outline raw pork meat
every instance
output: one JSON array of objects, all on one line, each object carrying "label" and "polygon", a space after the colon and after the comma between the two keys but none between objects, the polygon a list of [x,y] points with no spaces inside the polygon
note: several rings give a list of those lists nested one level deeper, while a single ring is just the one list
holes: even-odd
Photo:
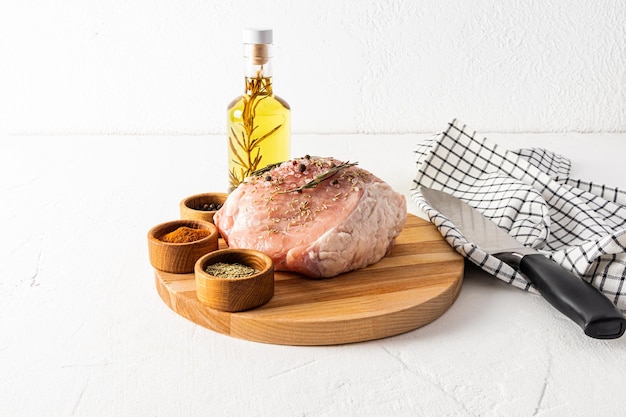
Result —
[{"label": "raw pork meat", "polygon": [[273,259],[275,270],[295,271],[310,277],[331,277],[378,262],[391,250],[395,237],[402,231],[406,218],[407,209],[404,195],[395,192],[387,183],[352,163],[346,163],[332,158],[306,157],[286,162],[248,178],[231,193],[223,206],[214,216],[214,221],[222,236],[230,247],[255,249],[266,253]]}]

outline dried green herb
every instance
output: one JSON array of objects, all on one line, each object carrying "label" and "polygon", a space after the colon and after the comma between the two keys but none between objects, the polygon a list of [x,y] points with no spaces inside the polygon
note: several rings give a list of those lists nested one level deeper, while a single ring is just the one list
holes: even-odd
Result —
[{"label": "dried green herb", "polygon": [[254,268],[238,263],[227,263],[217,262],[217,263],[209,265],[205,268],[205,272],[211,275],[216,277],[227,278],[238,278],[247,277],[255,274],[260,272]]}]

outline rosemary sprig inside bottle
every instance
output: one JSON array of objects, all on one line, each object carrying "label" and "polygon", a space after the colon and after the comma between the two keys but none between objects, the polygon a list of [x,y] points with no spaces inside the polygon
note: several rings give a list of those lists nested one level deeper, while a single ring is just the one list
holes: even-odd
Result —
[{"label": "rosemary sprig inside bottle", "polygon": [[332,177],[342,170],[359,164],[356,162],[351,163],[349,161],[332,167],[327,171],[314,177],[312,180],[299,187],[293,189],[278,191],[277,194],[284,194],[294,192],[301,192],[305,189],[314,188],[324,181]]},{"label": "rosemary sprig inside bottle", "polygon": [[[246,77],[246,94],[240,97],[242,105],[240,122],[230,120],[230,133],[228,137],[229,155],[229,172],[230,189],[234,190],[243,180],[258,168],[263,157],[262,150],[266,140],[276,140],[276,133],[283,125],[279,124],[270,128],[264,125],[260,126],[256,119],[258,110],[263,114],[263,103],[273,100],[271,78],[264,76],[260,69],[255,77]],[[263,127],[270,129],[263,133]]]}]

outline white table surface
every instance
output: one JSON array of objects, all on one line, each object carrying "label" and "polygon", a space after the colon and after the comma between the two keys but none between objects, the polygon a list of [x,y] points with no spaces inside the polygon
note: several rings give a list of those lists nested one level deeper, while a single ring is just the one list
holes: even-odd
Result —
[{"label": "white table surface", "polygon": [[[177,218],[179,200],[194,193],[226,190],[225,140],[222,136],[161,137],[133,136],[3,136],[0,141],[0,416],[498,416],[619,416],[626,405],[626,336],[616,340],[594,340],[541,299],[468,268],[460,296],[447,313],[427,326],[402,335],[375,341],[328,347],[294,347],[255,343],[219,334],[188,321],[170,310],[157,295],[147,253],[146,232],[155,224]],[[408,196],[414,172],[412,146],[429,135],[300,135],[293,138],[292,155],[317,154],[357,161]],[[626,134],[486,134],[491,139],[507,148],[542,146],[571,158],[574,177],[626,188]],[[408,211],[418,214],[410,198]]]}]

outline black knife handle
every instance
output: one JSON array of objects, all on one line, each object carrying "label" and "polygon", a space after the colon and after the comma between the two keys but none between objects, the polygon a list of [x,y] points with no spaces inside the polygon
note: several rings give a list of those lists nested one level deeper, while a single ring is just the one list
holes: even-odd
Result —
[{"label": "black knife handle", "polygon": [[613,339],[621,337],[626,328],[626,318],[607,297],[589,283],[575,276],[541,254],[531,254],[523,257],[520,262],[520,270],[535,287],[544,298],[557,309],[581,327],[588,336],[600,339]]}]

